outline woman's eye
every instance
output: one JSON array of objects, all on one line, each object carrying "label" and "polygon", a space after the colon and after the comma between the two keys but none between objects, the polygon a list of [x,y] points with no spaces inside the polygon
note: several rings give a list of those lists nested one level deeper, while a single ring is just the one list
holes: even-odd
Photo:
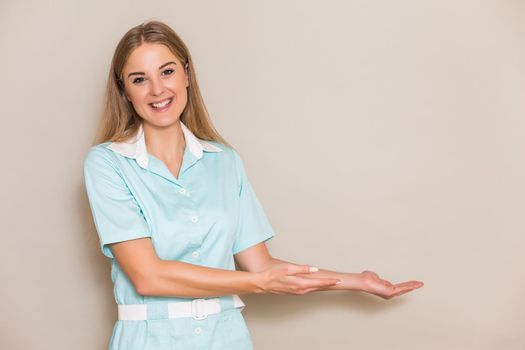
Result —
[{"label": "woman's eye", "polygon": [[[139,77],[132,80],[133,85],[134,84],[139,84],[143,82],[144,80],[144,78],[143,77]],[[165,75],[169,75],[173,74],[174,70],[175,69],[167,69],[162,72]]]}]

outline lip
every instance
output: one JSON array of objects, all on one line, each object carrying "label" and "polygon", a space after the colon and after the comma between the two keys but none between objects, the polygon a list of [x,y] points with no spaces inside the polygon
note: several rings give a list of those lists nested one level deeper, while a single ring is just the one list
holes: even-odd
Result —
[{"label": "lip", "polygon": [[173,99],[173,97],[167,97],[169,98],[164,98],[166,99],[156,101],[149,103],[149,105],[156,104],[163,102],[170,99]]},{"label": "lip", "polygon": [[[172,99],[171,100],[171,102],[170,102],[165,106],[164,107],[159,109],[152,106],[152,104],[149,104],[152,111],[158,113],[167,111],[171,107],[174,102],[174,98],[170,97],[170,98],[159,101],[161,102]],[[159,102],[155,102],[153,103],[157,103]]]}]

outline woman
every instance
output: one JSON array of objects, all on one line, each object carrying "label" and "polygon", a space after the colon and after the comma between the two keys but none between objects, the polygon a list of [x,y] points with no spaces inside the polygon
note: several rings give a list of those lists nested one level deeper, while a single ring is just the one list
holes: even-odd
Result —
[{"label": "woman", "polygon": [[110,258],[118,316],[109,345],[109,349],[252,349],[252,342],[241,312],[244,306],[238,294],[251,293],[267,293],[301,295],[321,290],[347,290],[364,291],[387,299],[423,286],[421,282],[413,281],[393,285],[370,271],[359,273],[340,273],[286,262],[272,257],[264,243],[275,235],[248,180],[240,157],[215,130],[210,121],[198,87],[192,59],[186,46],[171,28],[156,20],[131,28],[119,42],[113,57],[107,85],[104,113],[95,145],[90,148],[84,161],[85,185],[103,253]]}]

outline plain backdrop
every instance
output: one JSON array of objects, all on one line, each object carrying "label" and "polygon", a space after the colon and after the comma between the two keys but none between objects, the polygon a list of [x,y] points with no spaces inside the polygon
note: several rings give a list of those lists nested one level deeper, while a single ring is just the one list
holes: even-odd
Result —
[{"label": "plain backdrop", "polygon": [[267,245],[276,258],[352,273],[369,269],[394,282],[420,278],[426,283],[425,288],[390,301],[357,292],[322,292],[303,296],[245,295],[245,315],[256,349],[479,350],[521,350],[525,348],[524,160],[525,144],[525,2],[517,0],[245,1],[30,1],[0,0],[1,197],[2,239],[0,246],[0,349],[105,349],[116,317],[108,259],[102,255],[82,182],[82,160],[94,137],[110,61],[116,44],[128,29],[148,19],[162,20],[176,30],[191,49],[204,99],[217,129],[241,153],[251,181],[277,234]]}]

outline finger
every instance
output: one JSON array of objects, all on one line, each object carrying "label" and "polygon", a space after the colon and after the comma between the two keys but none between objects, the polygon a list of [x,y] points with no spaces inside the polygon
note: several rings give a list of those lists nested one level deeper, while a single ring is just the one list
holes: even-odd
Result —
[{"label": "finger", "polygon": [[339,281],[338,279],[328,278],[318,278],[308,277],[297,275],[293,276],[289,276],[289,279],[290,277],[292,283],[304,288],[314,287],[326,285],[332,285],[338,282]]},{"label": "finger", "polygon": [[399,283],[393,286],[397,289],[399,288],[403,289],[407,287],[413,289],[421,288],[424,285],[423,282],[417,281],[409,281],[407,282]]},{"label": "finger", "polygon": [[395,297],[405,294],[414,290],[415,289],[404,289],[406,290],[402,290],[391,295],[391,297]]},{"label": "finger", "polygon": [[397,285],[396,285],[392,288],[392,292],[391,295],[394,296],[400,295],[414,290],[421,287],[420,286],[419,284],[413,284],[409,282],[410,283],[405,283]]},{"label": "finger", "polygon": [[391,296],[393,297],[397,297],[407,293],[413,291],[413,289],[406,289],[408,290],[404,290],[396,293]]},{"label": "finger", "polygon": [[312,288],[330,286],[336,285],[341,280],[337,279],[324,279],[326,278],[320,279],[304,278],[298,277],[301,281],[301,285],[305,288]]},{"label": "finger", "polygon": [[316,267],[311,266],[307,265],[298,265],[290,264],[288,270],[290,275],[291,274],[308,273],[317,272],[319,269]]},{"label": "finger", "polygon": [[419,284],[423,285],[424,283],[422,281],[412,280],[413,281],[408,281],[400,283],[396,283],[399,284],[410,284],[408,283],[414,284],[418,284],[419,286]]}]

